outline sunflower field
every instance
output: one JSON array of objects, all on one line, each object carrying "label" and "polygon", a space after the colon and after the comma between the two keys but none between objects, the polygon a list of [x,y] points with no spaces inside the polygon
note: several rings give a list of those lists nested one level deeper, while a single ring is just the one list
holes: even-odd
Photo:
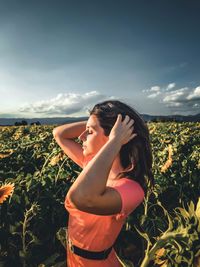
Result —
[{"label": "sunflower field", "polygon": [[[0,126],[0,267],[66,267],[66,249],[65,231],[68,221],[68,214],[64,206],[64,200],[68,190],[76,179],[81,170],[60,148],[53,137],[52,131],[57,125],[29,125],[24,126]],[[155,189],[148,194],[144,201],[127,219],[115,243],[114,247],[124,266],[145,267],[200,267],[200,123],[184,122],[148,122],[147,124],[150,132],[153,156],[153,171],[156,183]]]}]

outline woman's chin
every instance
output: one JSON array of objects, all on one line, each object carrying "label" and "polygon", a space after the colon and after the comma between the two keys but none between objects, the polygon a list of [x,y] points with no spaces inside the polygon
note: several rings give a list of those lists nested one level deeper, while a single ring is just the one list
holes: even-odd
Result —
[{"label": "woman's chin", "polygon": [[89,156],[93,156],[93,153],[89,153],[91,152],[87,151],[87,149],[85,150],[84,148],[83,150],[83,154],[86,158],[86,155],[88,157]]},{"label": "woman's chin", "polygon": [[89,154],[87,150],[85,149],[83,149],[83,154],[86,156],[90,155]]}]

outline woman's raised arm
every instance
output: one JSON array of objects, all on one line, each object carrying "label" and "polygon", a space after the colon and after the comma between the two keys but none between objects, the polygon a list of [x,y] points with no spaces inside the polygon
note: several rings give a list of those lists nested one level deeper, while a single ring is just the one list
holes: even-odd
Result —
[{"label": "woman's raised arm", "polygon": [[53,129],[53,134],[54,138],[58,144],[63,150],[66,155],[82,168],[83,168],[83,162],[84,158],[83,154],[83,150],[80,144],[74,141],[73,139],[78,137],[85,130],[87,121],[84,121],[80,122],[76,122],[63,125],[57,127]]},{"label": "woman's raised arm", "polygon": [[85,130],[87,121],[80,121],[82,122],[78,122],[70,123],[55,127],[53,130],[53,135],[55,139],[55,137],[71,139],[76,138]]}]

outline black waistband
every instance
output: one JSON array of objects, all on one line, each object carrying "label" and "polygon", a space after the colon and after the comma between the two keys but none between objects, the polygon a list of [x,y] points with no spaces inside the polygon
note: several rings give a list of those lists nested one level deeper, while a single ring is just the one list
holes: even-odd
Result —
[{"label": "black waistband", "polygon": [[113,246],[112,246],[109,248],[103,251],[98,252],[94,251],[91,251],[85,250],[76,246],[72,244],[71,240],[68,238],[67,242],[69,246],[69,248],[71,251],[71,252],[75,253],[75,254],[88,259],[102,260],[107,258],[112,249]]}]

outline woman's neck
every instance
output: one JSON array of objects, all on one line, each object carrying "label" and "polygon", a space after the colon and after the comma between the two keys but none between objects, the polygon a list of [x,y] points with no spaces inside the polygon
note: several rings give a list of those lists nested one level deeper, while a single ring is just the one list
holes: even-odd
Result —
[{"label": "woman's neck", "polygon": [[120,162],[120,160],[119,153],[118,155],[115,159],[112,165],[108,178],[108,180],[117,180],[121,178],[117,177],[117,175],[121,172],[125,172],[129,170],[129,171],[133,169],[134,166],[132,164],[131,166],[126,168],[126,169],[123,168]]},{"label": "woman's neck", "polygon": [[112,165],[108,178],[108,180],[116,180],[121,179],[116,176],[119,174],[122,170],[123,172],[123,169],[121,165],[119,155],[115,158],[115,159]]}]

